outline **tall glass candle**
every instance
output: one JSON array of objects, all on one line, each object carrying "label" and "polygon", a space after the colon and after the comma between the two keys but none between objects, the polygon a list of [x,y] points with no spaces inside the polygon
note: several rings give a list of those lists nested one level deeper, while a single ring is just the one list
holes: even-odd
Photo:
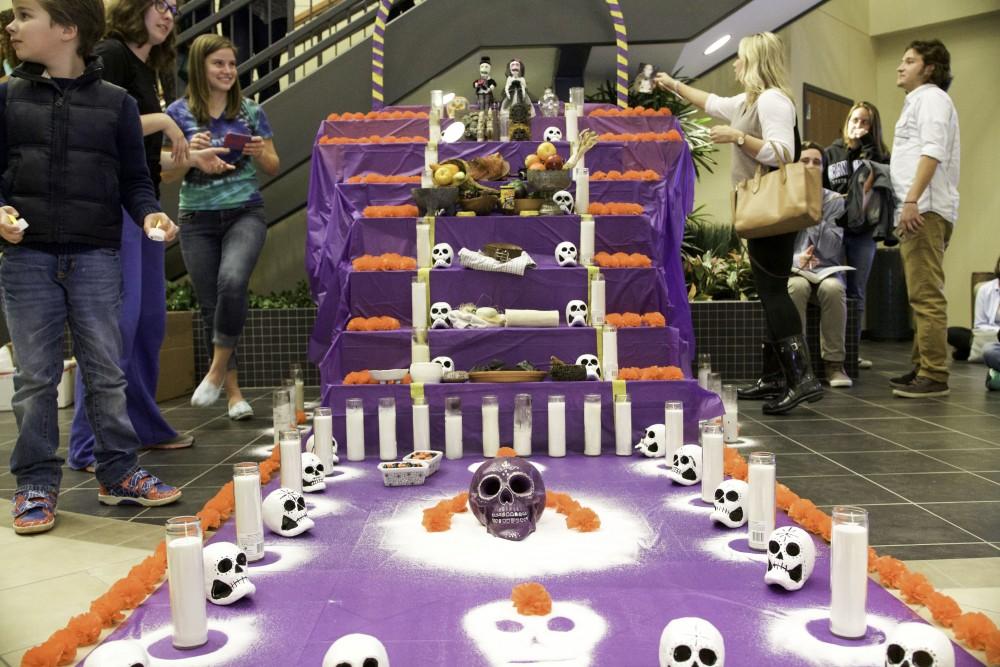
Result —
[{"label": "tall glass candle", "polygon": [[272,395],[273,440],[274,446],[278,445],[280,432],[289,428],[293,420],[293,409],[292,396],[287,388],[283,387],[274,391]]},{"label": "tall glass candle", "polygon": [[380,460],[385,461],[392,461],[397,458],[396,415],[395,399],[391,397],[381,397],[379,401],[378,415]]},{"label": "tall glass candle", "polygon": [[717,486],[724,480],[724,453],[723,436],[721,427],[715,424],[707,424],[702,427],[701,436],[702,456],[701,501],[714,505],[714,493]]},{"label": "tall glass candle", "polygon": [[279,441],[280,453],[280,478],[281,486],[302,493],[302,486],[301,439],[297,430],[286,430],[281,432]]},{"label": "tall glass candle", "polygon": [[431,267],[431,254],[432,250],[431,243],[431,226],[425,218],[419,218],[416,224],[416,258],[418,268],[427,268]]},{"label": "tall glass candle", "polygon": [[487,395],[482,398],[481,412],[482,430],[483,456],[490,458],[495,457],[499,448],[499,409],[497,396],[493,395]]},{"label": "tall glass candle", "polygon": [[710,372],[708,376],[708,385],[707,389],[721,397],[722,389],[722,380],[721,373],[715,372]]},{"label": "tall glass candle", "polygon": [[564,113],[565,117],[566,134],[565,137],[568,142],[575,145],[579,138],[578,130],[578,114],[575,108],[567,106]]},{"label": "tall glass candle", "polygon": [[172,643],[175,648],[183,649],[201,646],[207,642],[208,634],[202,546],[202,534],[199,518],[194,516],[182,516],[168,519],[166,523],[166,549],[169,598],[173,630]]},{"label": "tall glass candle", "polygon": [[425,146],[425,171],[429,170],[432,164],[436,164],[438,161],[438,144],[429,142]]},{"label": "tall glass candle", "polygon": [[622,394],[614,397],[614,410],[616,445],[616,454],[620,456],[631,456],[633,450],[632,435],[632,406],[629,394]]},{"label": "tall glass candle", "polygon": [[593,264],[595,236],[595,224],[594,217],[585,211],[581,211],[581,227],[579,249],[579,260],[581,265],[588,266]]},{"label": "tall glass candle", "polygon": [[259,560],[264,557],[264,535],[262,519],[262,504],[259,465],[255,462],[241,462],[233,465],[233,476],[236,520],[236,543],[250,563]]},{"label": "tall glass candle", "polygon": [[460,459],[463,455],[463,442],[461,401],[459,397],[447,397],[445,403],[445,456],[449,459]]},{"label": "tall glass candle", "polygon": [[606,311],[606,283],[602,273],[596,273],[590,283],[590,313],[592,326],[600,326],[605,323]]},{"label": "tall glass candle", "polygon": [[509,111],[505,110],[501,110],[499,114],[499,129],[500,135],[499,140],[506,143],[509,139],[509,129],[510,125],[509,118]]},{"label": "tall glass candle", "polygon": [[345,419],[346,423],[345,429],[347,444],[347,460],[352,461],[362,461],[365,457],[364,407],[362,398],[351,398],[346,401]]},{"label": "tall glass candle", "polygon": [[427,300],[427,285],[415,277],[411,284],[411,320],[413,328],[426,328],[428,323],[427,318],[428,307]]},{"label": "tall glass candle", "polygon": [[429,422],[429,407],[424,397],[413,398],[412,413],[413,447],[414,451],[430,449]]},{"label": "tall glass candle", "polygon": [[665,445],[664,449],[661,455],[667,459],[668,465],[672,460],[673,454],[683,443],[684,434],[683,429],[684,409],[683,402],[679,401],[667,401],[664,405]]},{"label": "tall glass candle", "polygon": [[723,418],[724,441],[727,443],[735,443],[739,441],[738,428],[738,410],[737,387],[731,384],[723,384],[721,395],[725,411]]},{"label": "tall glass candle", "polygon": [[830,632],[841,637],[856,638],[864,636],[867,628],[866,609],[866,598],[868,578],[868,520],[867,511],[858,507],[836,506],[832,514],[830,578],[831,597],[830,618]]},{"label": "tall glass candle", "polygon": [[290,374],[293,381],[295,394],[294,399],[294,406],[296,423],[305,423],[304,396],[304,376],[301,364],[297,362],[293,362],[290,366]]},{"label": "tall glass candle", "polygon": [[441,141],[441,130],[440,119],[432,112],[429,117],[429,138],[428,140],[429,144],[438,145]]},{"label": "tall glass candle", "polygon": [[711,372],[711,355],[708,353],[699,353],[697,358],[698,360],[698,383],[701,388],[708,389],[709,385],[709,375]]},{"label": "tall glass candle", "polygon": [[327,407],[318,407],[314,410],[313,425],[313,451],[323,464],[327,476],[334,475],[334,459],[332,429],[332,410]]},{"label": "tall glass candle", "polygon": [[437,111],[439,115],[444,107],[443,97],[444,95],[443,90],[439,90],[435,89],[430,91],[430,107],[432,111]]},{"label": "tall glass candle", "polygon": [[762,550],[767,549],[768,540],[775,527],[775,497],[776,471],[775,454],[768,452],[753,452],[749,455],[748,468],[748,488],[749,497],[747,505],[748,527],[748,545],[751,549]]},{"label": "tall glass candle", "polygon": [[532,452],[532,403],[530,394],[523,393],[515,395],[513,439],[514,448],[518,456],[530,456]]},{"label": "tall glass candle", "polygon": [[429,346],[427,340],[427,328],[413,328],[411,336],[411,363],[424,362],[430,362]]},{"label": "tall glass candle", "polygon": [[565,395],[550,395],[548,399],[548,456],[553,457],[565,457],[566,451]]},{"label": "tall glass candle", "polygon": [[571,87],[569,90],[570,102],[575,108],[577,116],[583,117],[584,113],[584,87]]},{"label": "tall glass candle", "polygon": [[604,325],[602,332],[602,370],[604,375],[604,379],[608,381],[615,379],[618,371],[618,354],[617,329],[612,326]]},{"label": "tall glass candle", "polygon": [[585,395],[584,408],[584,454],[590,456],[596,456],[601,454],[601,397],[598,393]]},{"label": "tall glass candle", "polygon": [[573,174],[576,188],[575,203],[575,209],[578,213],[587,212],[589,209],[589,184],[590,174],[589,169],[581,167],[575,167]]}]

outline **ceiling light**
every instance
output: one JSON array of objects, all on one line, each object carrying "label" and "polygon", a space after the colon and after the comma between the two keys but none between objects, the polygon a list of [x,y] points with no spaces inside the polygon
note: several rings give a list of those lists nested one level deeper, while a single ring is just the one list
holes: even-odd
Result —
[{"label": "ceiling light", "polygon": [[726,34],[719,38],[710,45],[704,50],[704,55],[709,55],[720,49],[722,47],[729,42],[732,36],[731,34]]}]

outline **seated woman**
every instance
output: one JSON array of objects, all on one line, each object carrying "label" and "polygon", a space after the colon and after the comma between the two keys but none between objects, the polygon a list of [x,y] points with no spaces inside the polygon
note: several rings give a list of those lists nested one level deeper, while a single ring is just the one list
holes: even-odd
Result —
[{"label": "seated woman", "polygon": [[[993,342],[984,346],[983,357],[988,369],[986,380],[986,386],[988,390],[993,391],[1000,390],[1000,342]],[[998,331],[998,340],[1000,340],[1000,331]]]},{"label": "seated woman", "polygon": [[[947,332],[948,344],[954,348],[953,359],[961,361],[969,360],[972,351],[974,338],[978,336],[993,339],[989,334],[1000,331],[1000,257],[998,257],[994,272],[994,279],[980,285],[976,294],[973,329],[962,327],[949,327]],[[978,355],[973,361],[979,361]]]}]

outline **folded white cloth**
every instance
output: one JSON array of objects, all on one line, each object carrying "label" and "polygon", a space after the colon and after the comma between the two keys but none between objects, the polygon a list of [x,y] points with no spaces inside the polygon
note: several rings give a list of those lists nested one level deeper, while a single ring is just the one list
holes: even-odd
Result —
[{"label": "folded white cloth", "polygon": [[470,250],[463,247],[459,252],[459,260],[463,267],[483,271],[504,273],[522,276],[528,268],[535,268],[536,264],[526,252],[519,256],[506,262],[500,262],[479,252]]},{"label": "folded white cloth", "polygon": [[453,328],[458,329],[474,328],[474,329],[499,327],[501,324],[488,321],[473,313],[456,309],[450,312],[448,317]]},{"label": "folded white cloth", "polygon": [[554,328],[559,326],[560,318],[560,313],[556,310],[525,310],[507,309],[505,313],[507,327],[549,327]]}]

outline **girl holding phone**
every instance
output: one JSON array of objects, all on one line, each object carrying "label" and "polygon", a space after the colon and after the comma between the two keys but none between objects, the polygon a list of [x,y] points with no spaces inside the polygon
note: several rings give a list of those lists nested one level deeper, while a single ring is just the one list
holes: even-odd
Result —
[{"label": "girl holding phone", "polygon": [[[232,147],[220,157],[232,166],[228,173],[210,174],[192,168],[185,173],[180,194],[181,251],[200,305],[206,340],[210,346],[211,366],[191,398],[194,407],[212,406],[225,388],[231,420],[252,419],[253,410],[243,397],[238,383],[236,347],[246,320],[249,280],[267,236],[262,197],[257,185],[257,169],[271,176],[278,172],[279,162],[267,116],[258,104],[242,96],[238,78],[236,49],[230,40],[213,33],[197,37],[190,48],[188,64],[189,89],[185,97],[168,106],[167,113],[175,120],[195,150],[211,147]],[[237,149],[232,135],[250,136],[245,142]]]}]

